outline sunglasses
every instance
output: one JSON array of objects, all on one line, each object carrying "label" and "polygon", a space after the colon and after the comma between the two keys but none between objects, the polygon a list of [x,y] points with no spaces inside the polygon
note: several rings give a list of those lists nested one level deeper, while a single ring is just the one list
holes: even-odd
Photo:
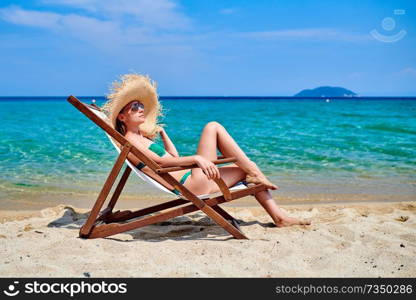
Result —
[{"label": "sunglasses", "polygon": [[141,102],[137,101],[133,101],[129,107],[126,107],[126,111],[129,110],[133,112],[137,112],[140,109],[144,110],[144,106]]}]

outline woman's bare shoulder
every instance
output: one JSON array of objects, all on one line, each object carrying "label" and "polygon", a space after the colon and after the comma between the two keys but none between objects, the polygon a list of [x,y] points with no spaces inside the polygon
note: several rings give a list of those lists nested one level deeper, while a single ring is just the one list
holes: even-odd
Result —
[{"label": "woman's bare shoulder", "polygon": [[130,142],[134,144],[139,143],[147,147],[151,144],[153,143],[153,141],[146,137],[141,137],[129,135],[126,135],[125,138]]}]

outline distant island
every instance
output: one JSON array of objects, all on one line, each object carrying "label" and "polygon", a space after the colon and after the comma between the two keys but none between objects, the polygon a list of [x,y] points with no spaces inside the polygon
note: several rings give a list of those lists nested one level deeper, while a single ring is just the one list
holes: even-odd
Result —
[{"label": "distant island", "polygon": [[306,89],[294,95],[294,97],[353,97],[357,96],[357,94],[347,89],[340,87],[323,86],[313,89]]}]

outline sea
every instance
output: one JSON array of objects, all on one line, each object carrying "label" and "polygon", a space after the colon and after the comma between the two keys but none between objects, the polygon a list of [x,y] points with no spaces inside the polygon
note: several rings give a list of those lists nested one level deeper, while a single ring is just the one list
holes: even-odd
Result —
[{"label": "sea", "polygon": [[[388,201],[416,201],[416,98],[362,98],[312,99],[260,97],[160,97],[164,115],[161,121],[181,156],[195,155],[202,129],[207,122],[216,121],[222,124],[246,153],[279,188],[272,194],[278,203],[326,203]],[[36,209],[60,203],[89,207],[98,194],[118,155],[102,130],[66,101],[66,97],[0,97],[0,117],[2,124],[0,135],[0,209]],[[127,183],[123,197],[130,198],[152,197],[159,199],[170,196],[153,188],[133,175]],[[106,99],[100,97],[78,97],[87,104],[96,99],[97,105],[102,105]]]}]

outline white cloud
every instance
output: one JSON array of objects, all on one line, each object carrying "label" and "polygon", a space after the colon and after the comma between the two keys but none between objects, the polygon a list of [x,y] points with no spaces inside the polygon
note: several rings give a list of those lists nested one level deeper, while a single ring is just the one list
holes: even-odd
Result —
[{"label": "white cloud", "polygon": [[225,9],[221,9],[219,12],[219,14],[228,15],[230,15],[236,13],[237,10],[233,8],[223,8]]},{"label": "white cloud", "polygon": [[408,67],[392,74],[395,76],[406,77],[409,77],[416,78],[416,69],[411,67]]},{"label": "white cloud", "polygon": [[[112,5],[115,6],[114,2],[90,0],[83,1],[73,0],[58,1],[61,6],[63,4],[93,12],[96,7],[99,11],[96,16],[90,13],[84,14],[78,14],[74,13],[66,14],[61,14],[53,12],[29,10],[24,9],[17,6],[11,6],[4,8],[0,8],[0,20],[19,25],[43,28],[59,34],[71,36],[77,40],[81,40],[94,45],[99,49],[105,47],[105,51],[110,51],[118,49],[123,46],[127,46],[132,45],[136,46],[141,45],[174,43],[183,39],[180,34],[181,30],[177,33],[178,27],[184,28],[186,22],[176,21],[180,19],[179,15],[171,12],[175,6],[164,0],[159,0],[152,4],[148,5],[144,5],[147,0],[135,1],[136,4],[140,2],[146,7],[146,11],[135,11],[130,10],[128,5],[132,5],[132,1],[122,1],[117,9],[111,10]],[[164,17],[165,25],[170,19],[171,23],[171,30],[167,30],[152,25],[151,22],[156,22],[158,18]],[[126,22],[125,20],[129,14],[135,16],[136,22]],[[52,4],[57,3],[55,0],[45,0],[44,3]],[[106,10],[110,11],[114,15],[104,17]],[[102,2],[108,5],[100,4],[96,6],[95,5]],[[139,18],[141,22],[137,21]]]},{"label": "white cloud", "polygon": [[[358,39],[357,36],[346,34],[330,28],[306,29],[292,29],[273,31],[241,32],[220,31],[208,32],[197,31],[192,29],[192,20],[181,13],[177,5],[171,0],[122,0],[118,1],[90,0],[42,0],[42,3],[49,6],[51,11],[43,11],[29,10],[16,6],[0,8],[0,20],[20,25],[42,28],[66,38],[71,43],[82,42],[90,45],[93,50],[105,53],[119,60],[126,60],[133,59],[140,62],[156,60],[171,60],[176,62],[196,60],[202,62],[206,61],[211,52],[227,43],[247,43],[247,39],[256,39],[268,42],[275,40],[287,39],[298,40],[333,40]],[[58,13],[56,7],[65,5],[67,13]]]},{"label": "white cloud", "polygon": [[51,12],[45,12],[22,9],[16,6],[0,9],[0,19],[14,24],[28,26],[44,28],[56,33],[64,35],[70,35],[79,40],[81,40],[95,44],[99,47],[106,46],[120,42],[123,37],[123,33],[118,23],[113,21],[104,21],[94,18],[82,16],[75,14],[59,14]]},{"label": "white cloud", "polygon": [[262,40],[330,40],[353,41],[362,41],[371,40],[371,37],[367,34],[353,34],[340,31],[335,29],[329,28],[308,28],[304,29],[291,29],[271,31],[263,31],[249,32],[237,33],[236,36]]},{"label": "white cloud", "polygon": [[13,24],[31,26],[45,28],[54,29],[58,25],[60,21],[62,16],[58,14],[49,12],[44,12],[24,10],[16,6],[11,6],[6,8],[0,8],[0,19]]},{"label": "white cloud", "polygon": [[[66,6],[71,13],[64,14],[53,12],[28,10],[15,6],[0,8],[0,19],[14,24],[44,28],[64,35],[69,34],[76,39],[100,46],[106,46],[110,50],[122,46],[160,44],[177,46],[181,44],[188,46],[195,45],[198,41],[210,39],[210,43],[202,43],[206,48],[222,40],[244,39],[254,39],[263,41],[284,40],[334,40],[353,41],[372,40],[368,34],[364,35],[351,34],[330,28],[292,29],[269,31],[243,32],[197,32],[192,30],[192,20],[180,12],[179,6],[171,0],[59,0],[41,0],[42,4],[49,5],[52,9],[58,6]],[[229,14],[234,12],[235,8],[224,8],[221,13]]]},{"label": "white cloud", "polygon": [[359,80],[363,78],[364,74],[363,72],[354,72],[347,74],[346,78],[352,80]]},{"label": "white cloud", "polygon": [[[16,6],[0,7],[0,25],[3,21],[18,25],[39,28],[55,35],[59,35],[60,39],[65,39],[64,43],[53,43],[49,46],[58,51],[62,51],[61,47],[77,51],[83,55],[93,55],[118,70],[124,69],[149,72],[158,74],[158,70],[164,70],[159,74],[166,74],[179,80],[181,72],[192,73],[194,68],[200,69],[199,62],[204,61],[194,39],[194,33],[190,27],[191,20],[176,11],[176,7],[172,1],[160,0],[153,2],[143,0],[134,2],[142,5],[145,9],[133,11],[127,5],[133,5],[132,1],[120,1],[120,7],[111,11],[111,5],[116,5],[115,1],[102,1],[108,5],[100,4],[95,0],[66,0],[60,1],[50,0],[41,2],[48,5],[48,11],[31,10]],[[38,34],[34,39],[25,39],[25,46],[52,40],[48,34],[42,35]],[[64,13],[57,9],[58,5],[67,5]],[[156,22],[158,26],[152,25]],[[89,47],[84,47],[85,43]]]},{"label": "white cloud", "polygon": [[102,44],[110,44],[121,43],[123,39],[123,33],[120,27],[116,22],[110,21],[102,21],[94,18],[86,17],[74,14],[70,14],[63,17],[61,22],[63,29],[75,37],[87,41],[98,42]]},{"label": "white cloud", "polygon": [[179,30],[185,30],[190,28],[192,23],[190,18],[180,12],[179,7],[174,1],[170,0],[90,0],[43,0],[42,3],[47,4],[51,4],[70,7],[86,11],[93,14],[106,18],[123,22],[123,19],[127,18],[131,18],[141,26],[151,26],[154,28]]}]

